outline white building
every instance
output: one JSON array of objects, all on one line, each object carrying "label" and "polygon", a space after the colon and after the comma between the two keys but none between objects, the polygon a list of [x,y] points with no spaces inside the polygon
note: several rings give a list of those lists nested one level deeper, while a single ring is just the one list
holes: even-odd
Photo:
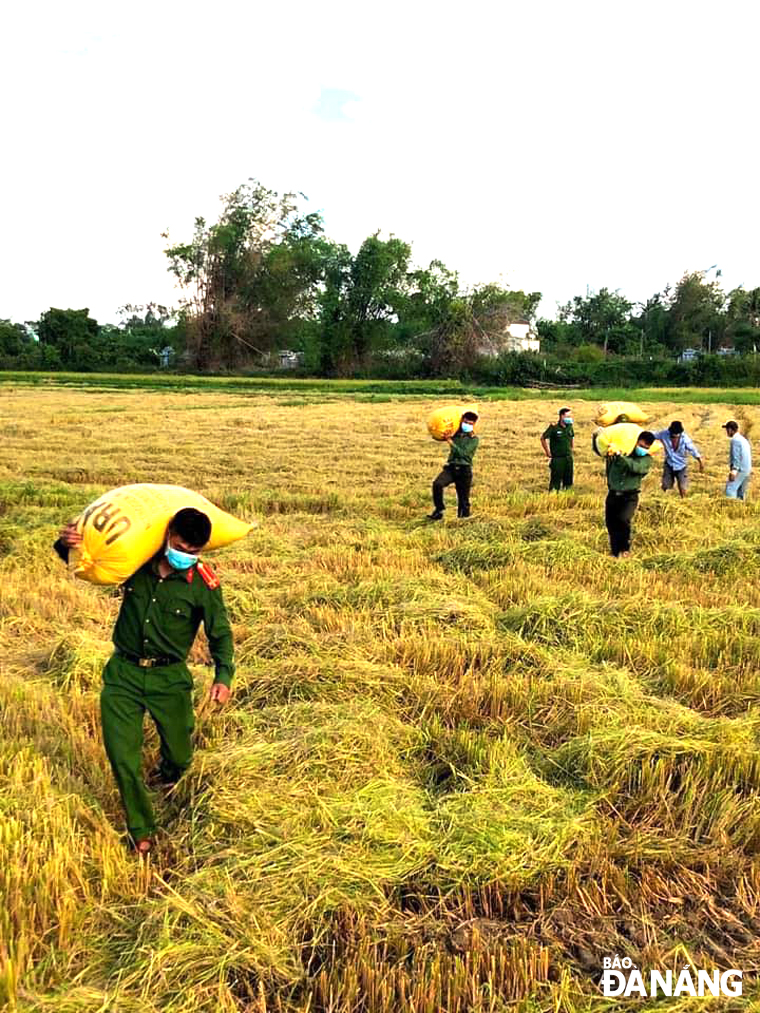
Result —
[{"label": "white building", "polygon": [[504,350],[511,352],[531,352],[538,353],[540,349],[540,341],[536,332],[530,322],[526,320],[517,320],[507,325],[504,334]]},{"label": "white building", "polygon": [[293,369],[297,368],[302,364],[303,358],[303,353],[290,350],[282,350],[278,352],[280,368],[285,369]]}]

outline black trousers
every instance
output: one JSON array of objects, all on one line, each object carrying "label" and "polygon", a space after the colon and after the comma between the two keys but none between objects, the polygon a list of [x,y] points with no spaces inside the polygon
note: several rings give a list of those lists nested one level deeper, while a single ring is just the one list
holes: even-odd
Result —
[{"label": "black trousers", "polygon": [[573,457],[569,456],[556,458],[552,457],[550,461],[550,478],[549,491],[560,491],[561,488],[570,488],[573,484]]},{"label": "black trousers", "polygon": [[466,465],[451,465],[447,464],[433,482],[432,490],[434,506],[436,511],[441,511],[445,509],[443,489],[452,483],[455,485],[458,503],[458,515],[467,516],[470,512],[470,492],[472,484],[472,468]]},{"label": "black trousers", "polygon": [[620,492],[609,491],[605,505],[605,520],[609,535],[612,556],[617,556],[630,550],[631,542],[631,523],[638,505],[639,495],[638,491]]}]

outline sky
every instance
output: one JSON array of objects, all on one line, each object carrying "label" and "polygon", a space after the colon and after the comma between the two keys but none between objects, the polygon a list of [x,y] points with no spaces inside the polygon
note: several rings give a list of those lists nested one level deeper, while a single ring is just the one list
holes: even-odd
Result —
[{"label": "sky", "polygon": [[468,284],[492,281],[544,294],[540,314],[553,317],[557,303],[606,285],[640,301],[688,271],[718,265],[725,287],[760,285],[756,42],[760,25],[760,3],[692,0],[535,0],[491,2],[294,0],[287,4],[138,0],[127,5],[101,0],[30,0],[4,6],[0,19],[0,128],[0,318],[33,319],[49,307],[88,308],[100,322],[115,321],[123,303],[176,302],[178,295],[166,270],[164,230],[176,242],[190,237],[194,216],[217,217],[220,197],[251,177],[278,191],[300,190],[323,216],[328,236],[353,248],[376,230],[410,241],[416,265],[440,258]]}]

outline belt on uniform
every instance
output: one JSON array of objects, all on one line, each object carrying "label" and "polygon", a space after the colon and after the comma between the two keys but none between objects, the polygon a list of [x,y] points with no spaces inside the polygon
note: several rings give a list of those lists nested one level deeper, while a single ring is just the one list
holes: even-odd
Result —
[{"label": "belt on uniform", "polygon": [[137,656],[121,649],[115,649],[117,655],[142,668],[149,668],[180,663],[180,659],[163,656],[150,658]]}]

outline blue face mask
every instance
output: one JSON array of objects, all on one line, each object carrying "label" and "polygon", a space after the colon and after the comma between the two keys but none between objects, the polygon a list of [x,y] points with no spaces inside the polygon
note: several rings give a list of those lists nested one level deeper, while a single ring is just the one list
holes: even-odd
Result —
[{"label": "blue face mask", "polygon": [[637,445],[634,450],[635,455],[641,457],[649,455],[649,450],[643,447]]},{"label": "blue face mask", "polygon": [[461,430],[465,433],[469,433],[473,431],[474,427],[472,423],[463,422],[461,425]]},{"label": "blue face mask", "polygon": [[176,549],[167,543],[165,551],[165,556],[169,564],[173,569],[182,571],[188,569],[196,564],[199,557]]},{"label": "blue face mask", "polygon": [[561,420],[564,425],[573,425],[573,420],[571,416],[566,415]]}]

